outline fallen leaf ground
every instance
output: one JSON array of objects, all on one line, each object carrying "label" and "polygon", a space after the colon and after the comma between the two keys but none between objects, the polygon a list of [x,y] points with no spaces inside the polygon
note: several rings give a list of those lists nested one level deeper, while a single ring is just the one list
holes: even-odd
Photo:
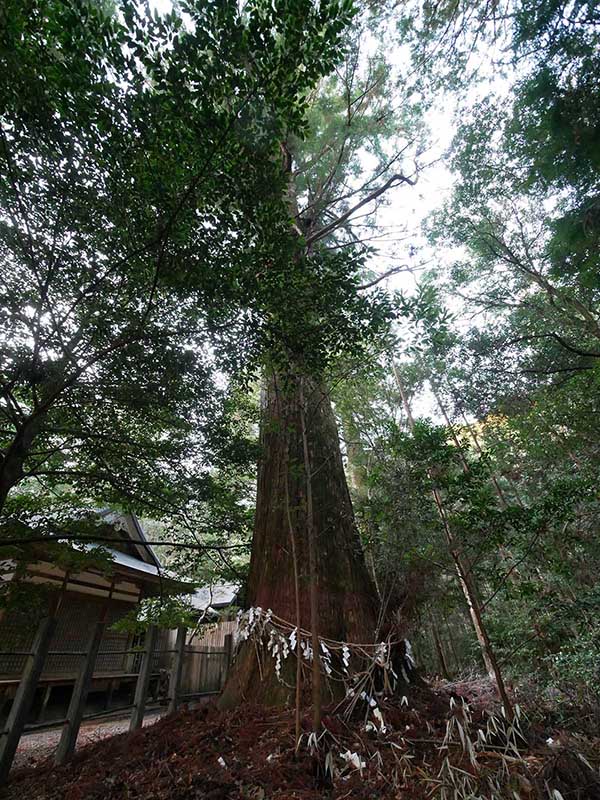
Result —
[{"label": "fallen leaf ground", "polygon": [[[558,733],[552,745],[545,744],[546,730],[529,727],[517,753],[507,751],[501,729],[497,739],[489,736],[490,691],[477,684],[434,691],[414,691],[407,704],[398,697],[379,701],[385,730],[378,729],[364,704],[348,722],[332,712],[324,718],[325,731],[317,753],[310,753],[306,734],[297,754],[294,745],[294,712],[251,707],[224,712],[212,705],[190,710],[182,710],[130,735],[126,733],[83,746],[68,765],[55,768],[50,757],[33,768],[16,769],[0,797],[6,800],[282,800],[324,798],[355,800],[441,798],[552,798],[556,789],[565,800],[600,800],[600,787],[594,753],[600,757],[600,741]],[[461,698],[469,700],[469,721],[465,719]],[[453,733],[443,746],[449,723]],[[477,730],[488,731],[484,744]],[[465,743],[466,738],[475,743],[472,749]],[[304,722],[308,734],[308,715]]]}]

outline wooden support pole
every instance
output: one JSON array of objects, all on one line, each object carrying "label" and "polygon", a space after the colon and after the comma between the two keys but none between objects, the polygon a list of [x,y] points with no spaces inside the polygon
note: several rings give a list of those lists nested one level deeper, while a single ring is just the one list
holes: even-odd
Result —
[{"label": "wooden support pole", "polygon": [[107,623],[115,582],[113,578],[100,618],[93,628],[72,694],[65,722],[55,757],[55,764],[60,765],[66,762],[75,751],[77,739],[84,713],[88,694],[92,681],[98,653]]},{"label": "wooden support pole", "polygon": [[184,662],[187,631],[186,626],[180,626],[177,630],[177,634],[174,658],[174,665],[171,671],[169,693],[168,713],[172,713],[176,711],[178,704],[178,695],[179,695]]},{"label": "wooden support pole", "polygon": [[224,636],[224,670],[222,671],[221,686],[224,686],[233,658],[233,635],[229,633]]},{"label": "wooden support pole", "polygon": [[233,656],[233,634],[229,633],[224,636],[224,650],[226,655],[225,662],[228,670],[232,662]]},{"label": "wooden support pole", "polygon": [[142,727],[149,686],[152,669],[153,657],[157,635],[157,626],[151,625],[146,633],[145,642],[145,648],[136,685],[134,699],[134,706],[130,722],[130,731],[136,730]]},{"label": "wooden support pole", "polygon": [[43,698],[41,707],[39,712],[37,716],[37,721],[42,722],[44,721],[47,708],[52,692],[53,686],[49,683],[46,687]]},{"label": "wooden support pole", "polygon": [[7,720],[4,729],[0,734],[0,785],[6,783],[17,748],[32,705],[38,683],[56,626],[56,604],[39,624],[30,654],[27,658],[18,688]]},{"label": "wooden support pole", "polygon": [[110,706],[112,701],[115,688],[115,680],[109,680],[107,686],[107,691],[106,689],[103,705],[103,710],[108,710]]},{"label": "wooden support pole", "polygon": [[58,747],[55,756],[55,764],[60,765],[65,763],[75,750],[78,735],[84,712],[88,694],[91,684],[97,656],[106,625],[105,621],[99,621],[95,625],[91,635],[87,649],[87,653],[82,662],[78,676],[74,687]]}]

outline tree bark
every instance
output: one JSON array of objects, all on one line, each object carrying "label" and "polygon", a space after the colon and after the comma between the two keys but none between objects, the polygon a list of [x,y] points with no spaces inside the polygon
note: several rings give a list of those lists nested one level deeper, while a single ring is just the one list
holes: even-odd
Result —
[{"label": "tree bark", "polygon": [[309,571],[309,589],[311,642],[313,657],[311,677],[312,681],[313,731],[318,731],[321,726],[321,680],[319,626],[319,610],[317,560],[317,548],[312,487],[312,461],[308,438],[307,414],[308,410],[304,388],[305,384],[304,377],[299,378],[299,408],[303,450],[306,499],[306,519]]},{"label": "tree bark", "polygon": [[42,416],[38,414],[27,418],[19,427],[11,443],[4,452],[0,452],[0,513],[1,513],[11,490],[22,481],[25,475],[24,464],[35,439],[39,432],[42,421]]},{"label": "tree bark", "polygon": [[[336,422],[328,396],[323,387],[307,376],[290,374],[271,375],[262,397],[261,452],[258,475],[256,515],[247,596],[248,605],[268,609],[295,626],[298,615],[303,629],[311,630],[311,578],[309,566],[309,535],[312,530],[315,551],[313,564],[318,595],[319,635],[344,642],[372,642],[377,622],[378,604],[376,591],[366,567],[343,468]],[[272,657],[267,656],[261,664],[254,642],[247,642],[240,648],[221,699],[222,707],[231,707],[243,701],[282,705],[294,703],[295,659],[288,656],[283,683],[277,680]],[[294,529],[299,592],[296,604],[294,559],[290,543],[290,526]],[[310,466],[311,509],[309,514],[303,427],[305,434]],[[335,698],[337,687],[321,676],[323,700]],[[305,425],[302,424],[302,399],[305,407]]]},{"label": "tree bark", "polygon": [[[350,414],[346,416],[342,413],[341,418],[342,433],[345,443],[347,462],[347,473],[350,489],[354,497],[364,501],[369,499],[368,477],[369,473],[368,460],[359,439],[360,434]],[[372,540],[365,544],[365,560],[379,598],[382,593],[378,584]],[[371,534],[368,539],[371,540]]]},{"label": "tree bark", "polygon": [[432,635],[438,659],[438,661],[441,673],[446,680],[451,681],[451,676],[448,667],[443,645],[434,616],[431,613],[431,625]]}]

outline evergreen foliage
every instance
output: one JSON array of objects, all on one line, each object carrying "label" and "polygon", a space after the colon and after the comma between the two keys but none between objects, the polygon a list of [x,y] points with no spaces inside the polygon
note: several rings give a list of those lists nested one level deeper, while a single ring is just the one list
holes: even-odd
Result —
[{"label": "evergreen foliage", "polygon": [[[26,561],[33,553],[20,540],[56,532],[93,538],[79,512],[103,503],[150,517],[170,565],[200,578],[248,576],[247,546],[255,509],[253,467],[261,452],[257,439],[259,379],[279,385],[304,424],[306,384],[335,404],[352,495],[368,563],[387,612],[418,642],[429,669],[445,646],[456,673],[479,658],[461,590],[465,569],[499,662],[511,679],[598,704],[598,591],[600,355],[600,17],[595,3],[529,0],[356,5],[346,0],[183,0],[165,14],[131,0],[7,0],[0,12],[0,483],[1,537],[20,541],[0,554]],[[418,276],[415,292],[384,291],[380,282],[413,264],[420,232],[410,230],[385,271],[380,247],[392,197],[412,189],[426,168],[426,112],[445,97],[459,108],[453,141],[443,160],[453,174],[452,194],[430,212],[424,227],[433,266]],[[295,422],[279,433],[288,437],[284,468],[302,490],[275,503],[303,520],[313,480],[309,434]],[[53,560],[74,570],[92,558],[109,570],[102,552],[81,554],[53,543]],[[290,440],[304,435],[305,460],[290,461]],[[158,614],[175,620],[169,600]],[[199,545],[192,557],[176,543]],[[201,544],[222,546],[210,556]]]}]

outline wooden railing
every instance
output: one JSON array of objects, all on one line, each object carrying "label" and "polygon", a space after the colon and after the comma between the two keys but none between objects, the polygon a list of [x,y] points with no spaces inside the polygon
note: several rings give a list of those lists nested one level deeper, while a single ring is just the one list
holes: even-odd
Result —
[{"label": "wooden railing", "polygon": [[[94,681],[105,679],[109,682],[125,678],[135,682],[133,702],[118,708],[122,712],[130,711],[130,731],[141,727],[150,694],[167,706],[170,714],[179,704],[200,696],[220,692],[224,684],[232,657],[232,634],[226,634],[224,649],[201,648],[187,643],[187,629],[179,628],[174,648],[157,648],[158,629],[153,626],[147,631],[143,647],[102,652],[100,648],[107,623],[97,622],[91,633],[87,648],[80,651],[50,651],[50,645],[57,620],[51,616],[42,620],[30,649],[19,653],[0,651],[0,657],[9,654],[22,656],[25,662],[20,679],[0,680],[0,688],[17,687],[9,713],[0,734],[0,785],[6,782],[20,739],[24,732],[41,727],[40,723],[27,724],[37,688],[41,685],[46,687],[42,708],[48,701],[53,686],[73,682],[73,689],[65,719],[53,720],[53,725],[62,725],[62,733],[55,757],[56,764],[62,764],[73,754],[82,721],[115,713],[116,709],[106,708],[103,713],[85,714],[87,698]],[[79,669],[71,675],[42,678],[44,666],[50,658],[66,655],[79,661]],[[96,664],[102,664],[102,656],[136,655],[134,671],[125,673],[97,673]],[[170,666],[168,670],[156,668],[165,655]],[[166,692],[163,691],[166,677]]]}]

